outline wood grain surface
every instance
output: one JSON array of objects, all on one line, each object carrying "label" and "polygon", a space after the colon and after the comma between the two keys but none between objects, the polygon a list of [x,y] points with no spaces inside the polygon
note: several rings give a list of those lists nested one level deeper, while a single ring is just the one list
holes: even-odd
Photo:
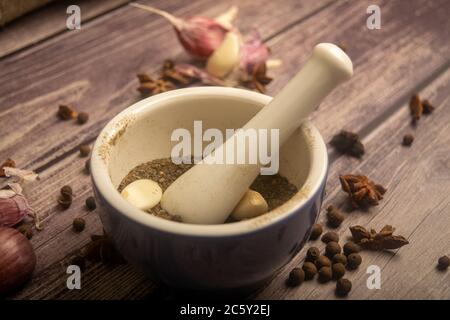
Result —
[{"label": "wood grain surface", "polygon": [[[435,271],[436,258],[448,252],[450,224],[448,212],[450,205],[446,195],[449,189],[448,125],[450,45],[450,21],[447,17],[450,7],[449,1],[289,1],[244,1],[236,2],[240,6],[239,28],[245,33],[256,27],[270,46],[274,57],[283,59],[283,66],[270,72],[275,80],[269,87],[269,94],[275,95],[301,66],[317,43],[326,41],[345,44],[354,63],[355,76],[325,101],[312,118],[327,141],[340,129],[345,128],[361,133],[368,152],[363,161],[339,156],[330,148],[331,166],[324,207],[329,204],[345,207],[345,196],[339,189],[337,178],[338,173],[360,172],[387,186],[389,191],[381,204],[369,212],[349,212],[339,232],[343,240],[349,235],[347,226],[357,224],[378,228],[391,223],[410,241],[409,245],[393,253],[363,253],[363,266],[347,276],[355,283],[350,299],[379,298],[450,298],[449,275]],[[100,233],[102,228],[97,215],[84,210],[84,199],[91,194],[90,179],[83,171],[85,158],[78,157],[77,148],[81,142],[92,142],[106,122],[118,112],[140,98],[136,91],[135,73],[142,71],[156,72],[164,59],[186,60],[170,26],[161,19],[128,6],[120,6],[86,22],[82,32],[64,31],[17,51],[8,53],[0,62],[0,158],[12,157],[22,167],[38,170],[42,176],[38,186],[29,190],[30,203],[46,220],[46,228],[33,237],[32,242],[38,256],[38,263],[32,282],[11,297],[18,299],[101,299],[148,298],[155,287],[143,275],[128,265],[111,268],[90,264],[83,276],[83,290],[67,291],[65,268],[71,257],[87,244],[91,233]],[[293,261],[279,272],[269,284],[253,297],[260,299],[334,299],[332,284],[321,285],[314,281],[306,283],[297,289],[286,289],[284,282],[291,268],[302,262],[304,249]],[[142,1],[181,15],[203,14],[213,16],[226,9],[230,3],[205,0],[186,2],[170,0],[166,1]],[[417,128],[410,127],[406,104],[412,92],[419,92],[438,106],[435,113],[421,120]],[[68,103],[90,113],[90,121],[84,126],[59,121],[55,114],[59,103]],[[382,8],[382,29],[370,31],[365,27],[366,7],[375,2]],[[382,267],[382,290],[367,290],[365,268],[373,263]],[[59,187],[70,183],[76,196],[70,209],[62,212],[56,206]],[[70,223],[76,216],[84,216],[88,229],[80,234],[73,234]],[[408,132],[414,133],[416,140],[411,148],[401,147],[401,137]],[[0,31],[0,44],[4,34]]]}]

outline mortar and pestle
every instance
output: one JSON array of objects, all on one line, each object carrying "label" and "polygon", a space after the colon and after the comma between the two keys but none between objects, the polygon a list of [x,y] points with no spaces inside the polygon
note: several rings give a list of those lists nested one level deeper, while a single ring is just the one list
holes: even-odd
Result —
[{"label": "mortar and pestle", "polygon": [[[352,76],[352,63],[346,54],[335,45],[323,43],[316,46],[311,57],[299,72],[275,98],[246,90],[221,87],[200,87],[175,90],[145,99],[124,110],[107,124],[99,136],[94,146],[91,159],[91,173],[100,215],[106,231],[111,234],[119,250],[127,260],[144,271],[153,279],[175,288],[205,291],[245,289],[251,290],[261,285],[298,253],[309,236],[309,232],[319,213],[326,179],[328,162],[326,146],[317,130],[306,118],[334,88]],[[170,138],[174,129],[185,128],[192,130],[194,120],[203,120],[203,128],[217,128],[223,131],[228,128],[279,129],[279,140],[281,148],[279,152],[280,172],[299,188],[299,192],[285,204],[259,217],[232,223],[223,223],[261,170],[261,164],[229,165],[199,163],[178,178],[164,193],[161,205],[172,214],[180,215],[185,223],[169,221],[147,214],[132,206],[120,196],[117,187],[125,175],[137,165],[155,159],[169,157],[174,143]],[[226,148],[227,140],[221,148]]]}]

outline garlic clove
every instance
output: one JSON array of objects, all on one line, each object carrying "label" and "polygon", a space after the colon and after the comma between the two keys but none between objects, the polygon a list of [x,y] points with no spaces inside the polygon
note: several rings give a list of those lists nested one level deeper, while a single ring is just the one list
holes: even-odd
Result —
[{"label": "garlic clove", "polygon": [[133,182],[128,185],[122,190],[121,194],[124,199],[137,208],[143,210],[147,210],[152,208],[157,205],[160,201],[162,196],[162,190],[160,186],[155,181],[148,179],[141,179]]},{"label": "garlic clove", "polygon": [[266,62],[266,68],[269,69],[277,68],[281,66],[282,64],[282,60],[280,59],[268,59]]},{"label": "garlic clove", "polygon": [[231,213],[231,217],[237,220],[241,220],[253,218],[261,215],[268,212],[268,205],[266,201],[263,196],[259,193],[253,190],[249,189],[244,195],[236,206]]},{"label": "garlic clove", "polygon": [[207,71],[214,76],[222,78],[232,71],[234,67],[238,64],[239,60],[240,44],[240,39],[237,33],[233,32],[228,32],[220,46],[214,51],[207,61],[206,68]]},{"label": "garlic clove", "polygon": [[26,215],[31,214],[33,212],[24,196],[20,194],[16,194],[11,197],[5,198],[0,198],[0,227],[10,227],[15,225],[22,221]]}]

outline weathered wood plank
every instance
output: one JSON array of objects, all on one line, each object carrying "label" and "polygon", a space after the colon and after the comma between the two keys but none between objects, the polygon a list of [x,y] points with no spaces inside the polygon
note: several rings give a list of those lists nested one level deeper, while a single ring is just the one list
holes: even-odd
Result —
[{"label": "weathered wood plank", "polygon": [[[5,26],[0,29],[0,58],[35,44],[59,33],[67,31],[66,24],[66,8],[75,3],[68,1],[59,1],[51,3],[47,6],[18,19]],[[91,1],[83,0],[76,3],[81,8],[82,24],[104,13],[114,9],[130,1],[128,0],[109,0]]]},{"label": "weathered wood plank", "polygon": [[[0,60],[0,67],[3,71],[0,77],[0,122],[11,123],[11,127],[1,126],[0,133],[4,138],[0,143],[0,158],[7,154],[22,166],[27,167],[38,168],[70,151],[83,141],[92,141],[98,133],[100,129],[113,115],[140,98],[135,89],[137,85],[135,75],[138,71],[159,69],[163,59],[176,56],[182,58],[181,49],[170,26],[164,20],[128,6],[115,11],[104,18],[88,23],[80,33],[69,32],[20,54]],[[256,17],[240,20],[239,24],[244,32],[248,31],[256,25],[264,36],[271,36],[293,22],[320,8],[330,1],[321,1],[304,4],[287,0],[283,3],[273,1],[262,7],[260,14],[264,23],[260,27]],[[181,1],[160,1],[153,4],[181,15],[205,14],[213,17],[227,8],[227,4],[223,3],[217,5],[211,0],[194,1],[190,6],[177,11],[182,2]],[[58,103],[74,104],[78,109],[89,111],[92,120],[83,126],[71,126],[70,135],[61,138],[61,133],[67,130],[67,123],[60,123],[55,116]],[[240,1],[242,17],[249,16],[261,6],[251,1]],[[266,22],[269,14],[273,14],[280,19]],[[43,141],[35,138],[44,136],[49,137]],[[18,127],[23,129],[19,132],[11,132]],[[33,143],[33,150],[26,148]],[[113,69],[115,76],[109,76]]]},{"label": "weathered wood plank", "polygon": [[[50,298],[60,297],[73,298],[74,296],[86,298],[86,294],[68,293],[66,288],[60,263],[68,263],[67,258],[74,254],[76,250],[88,242],[89,233],[101,233],[101,225],[95,214],[88,214],[83,208],[83,204],[90,191],[90,185],[88,177],[83,175],[84,159],[79,158],[77,152],[69,152],[62,162],[58,162],[42,171],[42,179],[39,184],[39,189],[32,188],[29,196],[31,202],[44,218],[48,218],[47,223],[49,227],[35,235],[32,241],[40,257],[34,278],[27,288],[19,293],[16,297],[25,298],[45,297]],[[268,36],[274,35],[288,24],[316,10],[328,2],[316,2],[310,6],[305,6],[294,3],[291,7],[281,6],[282,11],[276,11],[277,6],[269,5],[262,11],[272,12],[275,16],[284,17],[283,19],[264,22],[268,14],[261,15],[265,27],[260,30]],[[53,92],[49,95],[37,98],[39,104],[44,106],[50,103],[55,106],[62,97],[68,98],[77,101],[85,92],[89,91],[89,84],[85,81],[80,81],[64,88]],[[91,291],[89,297],[100,297],[121,298],[125,296],[130,297],[134,294],[148,293],[151,283],[142,281],[142,275],[130,277],[137,282],[128,281],[130,288],[138,288],[140,284],[146,283],[146,287],[142,291],[136,290],[129,292],[123,290],[113,296],[106,295],[99,291]],[[56,205],[59,189],[64,184],[70,184],[74,189],[76,198],[71,208],[64,212],[60,212]],[[84,216],[88,224],[88,230],[81,235],[75,235],[71,229],[71,220],[80,215]],[[61,123],[52,114],[37,121],[44,122],[51,118],[50,125],[60,125],[64,130],[81,128],[73,124]],[[90,279],[94,279],[114,271],[106,270],[99,268],[93,268],[93,272],[88,270],[84,278],[89,283]],[[241,14],[248,17],[256,8],[251,1],[240,3]],[[243,30],[251,28],[251,24],[259,22],[257,18],[240,22],[244,26]],[[28,121],[34,117],[42,116],[42,110],[31,115]],[[56,271],[59,278],[51,277]],[[205,6],[204,10],[210,6],[209,2]],[[166,34],[172,31],[163,29]],[[105,94],[102,99],[109,99]],[[293,11],[299,13],[292,16]],[[176,46],[174,41],[171,46]],[[179,53],[179,48],[175,51]],[[112,116],[112,112],[108,117]]]},{"label": "weathered wood plank", "polygon": [[[342,90],[346,95],[337,93],[322,106],[323,111],[329,112],[328,116],[323,112],[315,114],[315,121],[327,138],[344,124],[348,120],[349,128],[363,130],[382,115],[397,105],[397,101],[403,99],[418,83],[428,78],[445,65],[445,57],[435,57],[428,47],[434,43],[437,45],[439,37],[446,37],[445,31],[431,35],[443,21],[433,23],[428,30],[418,34],[424,39],[420,50],[427,49],[420,55],[410,47],[403,52],[403,58],[395,52],[402,46],[395,43],[408,35],[415,39],[418,35],[414,29],[408,29],[409,33],[405,34],[399,26],[389,30],[388,34],[381,37],[375,35],[371,38],[360,28],[360,24],[355,22],[346,29],[338,29],[338,25],[349,24],[350,17],[360,10],[354,9],[347,15],[343,12],[343,17],[325,31],[317,33],[317,29],[322,30],[324,26],[317,27],[317,21],[323,21],[344,10],[347,4],[340,3],[326,9],[278,37],[272,39],[274,54],[283,57],[287,63],[292,61],[295,66],[287,65],[279,71],[272,89],[274,93],[283,85],[305,58],[313,44],[322,40],[344,41],[351,38],[355,43],[355,47],[349,46],[349,53],[355,59],[356,71],[365,75],[355,74],[355,78]],[[64,258],[69,250],[63,249],[68,242],[59,243],[62,239],[55,236],[70,230],[70,222],[79,212],[76,206],[63,214],[70,213],[67,218],[53,215],[50,221],[52,227],[45,230],[33,239],[44,252],[59,252],[52,261],[44,261],[47,266]],[[76,158],[76,154],[70,154],[68,158],[43,172],[45,176],[51,172],[55,175],[55,185],[64,181],[72,181],[80,190],[85,182],[77,181],[83,162]],[[372,108],[373,113],[363,117],[359,114],[356,122],[352,113],[355,109],[355,105]],[[280,288],[272,284],[263,293],[262,297],[279,297],[274,293],[280,292]],[[301,48],[297,53],[301,60],[294,60],[288,48],[296,44]],[[389,4],[391,11],[391,21],[396,19],[394,12],[408,13],[413,10],[399,11],[395,4]],[[392,63],[409,77],[390,70],[386,71]],[[44,195],[48,205],[40,208],[48,208],[55,203],[56,195],[51,199]],[[357,165],[358,161],[344,158],[345,168],[350,164]],[[369,152],[376,150],[378,145],[368,145]],[[83,241],[72,239],[72,244],[82,245]],[[426,15],[419,22],[426,26],[424,22],[431,17]],[[36,193],[33,199],[44,198],[42,193]],[[383,76],[385,82],[369,80]],[[57,186],[48,189],[53,194],[57,194]],[[26,290],[18,296],[29,296],[29,291]],[[329,119],[329,114],[333,114],[334,126]],[[41,265],[39,270],[44,274],[45,268]],[[372,51],[369,50],[371,44],[376,44]],[[339,32],[346,30],[345,37]],[[277,280],[284,281],[284,277],[280,276]],[[46,232],[53,234],[52,240]],[[56,212],[48,209],[47,214]],[[72,163],[75,169],[68,169]],[[414,75],[410,75],[414,70],[418,71]],[[78,91],[74,90],[72,94],[76,95]],[[44,287],[42,283],[34,285]],[[383,54],[378,51],[388,50]],[[58,218],[60,223],[54,223]],[[363,5],[358,9],[365,9]],[[124,297],[123,294],[115,297]],[[352,101],[351,105],[346,101]],[[361,89],[367,87],[366,91]]]},{"label": "weathered wood plank", "polygon": [[[398,234],[403,235],[409,240],[410,244],[392,253],[382,252],[362,252],[363,262],[359,269],[345,275],[353,282],[354,288],[349,298],[360,299],[450,299],[450,274],[438,271],[436,267],[437,260],[441,255],[449,254],[450,242],[450,200],[447,195],[450,188],[449,160],[450,133],[450,68],[421,91],[421,95],[431,100],[437,107],[435,113],[420,120],[416,129],[411,126],[407,100],[396,113],[390,117],[365,139],[364,143],[370,150],[362,162],[344,157],[339,158],[331,167],[328,186],[328,195],[325,201],[325,207],[329,204],[346,208],[346,195],[341,191],[337,177],[340,173],[363,173],[386,186],[388,190],[382,203],[368,212],[355,211],[347,214],[346,219],[338,230],[343,244],[350,235],[348,227],[352,225],[363,225],[378,230],[386,224],[396,226]],[[309,243],[301,252],[258,297],[262,299],[334,299],[334,283],[322,285],[314,281],[307,282],[297,289],[286,288],[284,282],[291,268],[301,263],[308,247],[312,245],[323,248],[324,244],[319,240]],[[366,286],[367,275],[366,268],[370,265],[378,265],[381,269],[382,285],[380,290],[369,290]],[[407,133],[413,133],[416,138],[411,148],[401,146],[402,136]],[[325,226],[326,216],[322,214],[319,221]]]}]

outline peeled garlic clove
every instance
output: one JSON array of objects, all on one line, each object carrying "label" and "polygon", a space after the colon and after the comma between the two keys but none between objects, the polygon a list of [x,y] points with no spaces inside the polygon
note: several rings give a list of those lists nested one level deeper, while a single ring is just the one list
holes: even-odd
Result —
[{"label": "peeled garlic clove", "polygon": [[121,195],[125,199],[131,204],[137,208],[143,210],[147,210],[152,208],[157,205],[160,201],[162,196],[162,190],[160,186],[155,181],[148,179],[141,179],[133,182],[128,185],[122,190]]},{"label": "peeled garlic clove", "polygon": [[253,218],[268,212],[268,205],[266,201],[261,194],[257,192],[252,190],[248,190],[244,195],[232,212],[231,215],[233,219],[240,220]]},{"label": "peeled garlic clove", "polygon": [[220,46],[217,48],[209,58],[206,65],[206,70],[211,74],[218,77],[222,78],[232,71],[234,67],[238,64],[239,60],[240,40],[238,35],[234,32],[228,32]]}]

